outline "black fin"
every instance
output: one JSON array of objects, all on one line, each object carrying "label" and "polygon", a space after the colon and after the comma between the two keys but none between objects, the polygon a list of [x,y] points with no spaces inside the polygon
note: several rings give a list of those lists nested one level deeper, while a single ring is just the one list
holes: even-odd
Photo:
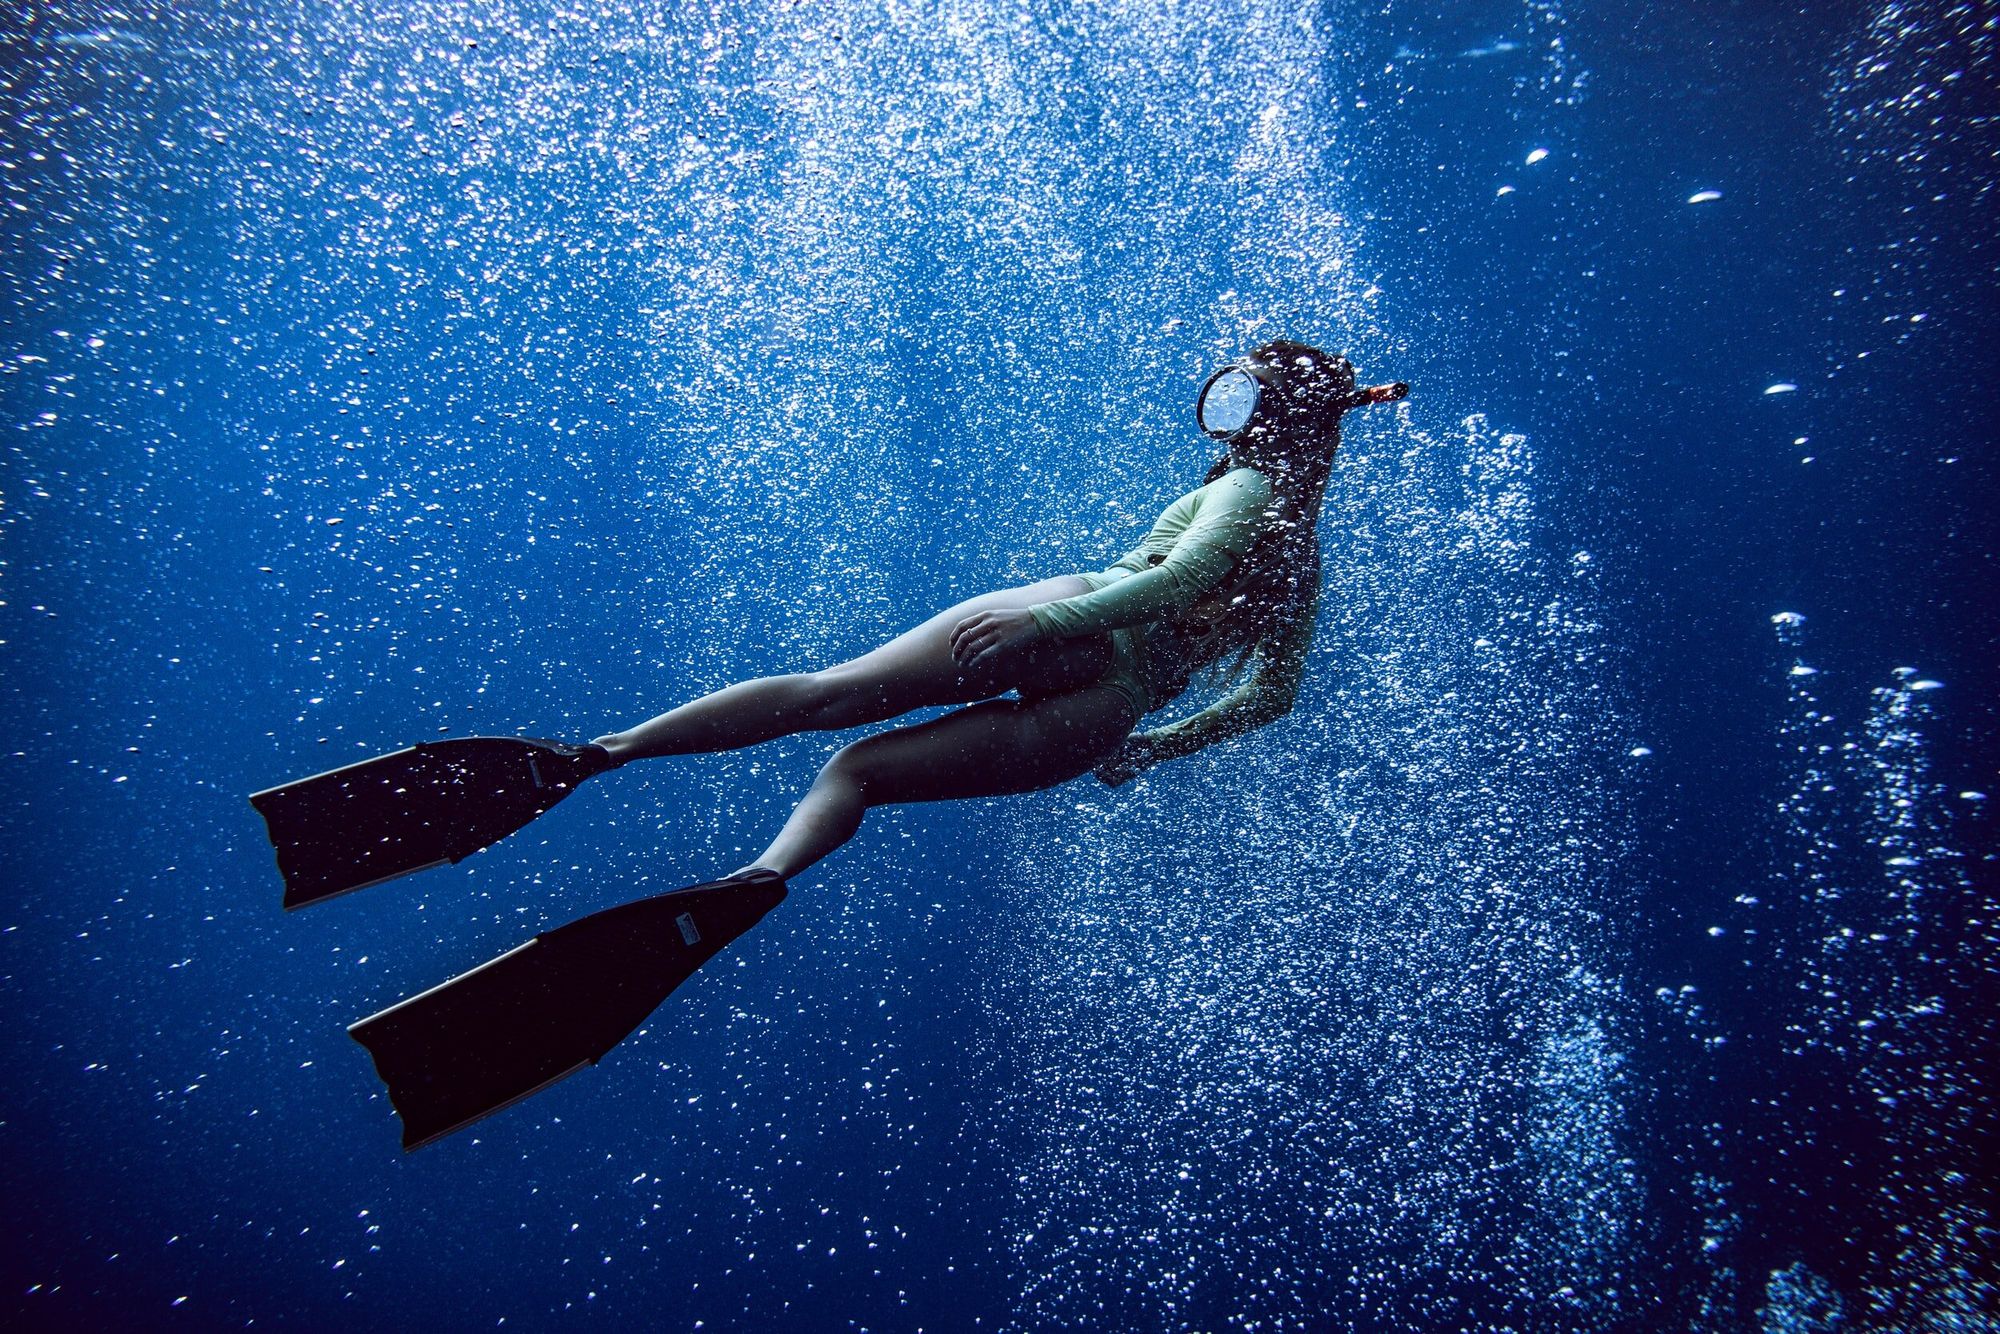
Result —
[{"label": "black fin", "polygon": [[430,742],[256,793],[249,800],[264,818],[286,884],[284,905],[288,910],[443,863],[458,861],[517,830],[559,802],[584,779],[611,766],[602,748],[531,739],[474,737]]},{"label": "black fin", "polygon": [[403,1146],[413,1150],[518,1101],[602,1057],[635,1029],[676,987],[785,898],[785,881],[769,871],[754,871],[597,912],[550,931],[462,975],[354,1024],[348,1032],[369,1051],[404,1125]]}]

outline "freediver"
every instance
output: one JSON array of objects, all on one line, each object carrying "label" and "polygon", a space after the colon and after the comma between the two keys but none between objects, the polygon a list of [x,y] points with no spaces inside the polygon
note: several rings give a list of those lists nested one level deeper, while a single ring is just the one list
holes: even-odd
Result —
[{"label": "freediver", "polygon": [[[1100,573],[1063,575],[965,600],[856,659],[822,670],[741,681],[583,746],[498,737],[433,742],[256,794],[287,882],[287,908],[468,855],[528,823],[589,777],[640,759],[743,748],[796,733],[861,727],[929,706],[966,706],[935,719],[866,736],[836,751],[769,846],[748,865],[720,880],[593,914],[355,1025],[404,1118],[406,1148],[429,1142],[602,1057],[695,969],[785,897],[785,881],[846,843],[873,806],[1006,795],[1048,788],[1090,772],[1115,787],[1156,765],[1265,725],[1292,709],[1312,638],[1321,579],[1317,526],[1346,410],[1404,398],[1405,383],[1361,387],[1347,358],[1279,339],[1213,372],[1196,398],[1199,428],[1226,447],[1199,487],[1170,504],[1137,548]],[[1219,666],[1235,685],[1207,709],[1158,730],[1134,732],[1141,719],[1180,696],[1196,672]]]}]

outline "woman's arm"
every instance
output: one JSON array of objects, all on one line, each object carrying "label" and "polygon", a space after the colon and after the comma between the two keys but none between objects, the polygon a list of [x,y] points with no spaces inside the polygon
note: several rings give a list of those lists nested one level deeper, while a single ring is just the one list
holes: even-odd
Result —
[{"label": "woman's arm", "polygon": [[1253,469],[1238,469],[1208,488],[1198,517],[1183,531],[1160,564],[1141,569],[1098,590],[1029,609],[1036,629],[1044,636],[1070,638],[1152,622],[1186,609],[1221,581],[1256,540],[1273,493],[1269,481]]},{"label": "woman's arm", "polygon": [[1247,679],[1211,706],[1177,723],[1130,737],[1120,750],[1095,770],[1108,785],[1117,786],[1158,763],[1190,755],[1212,744],[1245,734],[1289,713],[1294,704],[1314,632],[1314,607],[1309,607],[1279,639],[1256,649]]}]

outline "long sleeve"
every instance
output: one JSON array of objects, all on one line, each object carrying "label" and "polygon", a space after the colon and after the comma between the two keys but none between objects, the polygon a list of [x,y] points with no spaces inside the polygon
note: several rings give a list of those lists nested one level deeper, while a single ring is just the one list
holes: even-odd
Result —
[{"label": "long sleeve", "polygon": [[1314,633],[1317,597],[1281,638],[1257,646],[1245,680],[1211,706],[1183,720],[1140,735],[1150,746],[1155,761],[1184,757],[1214,743],[1248,733],[1290,712],[1295,700]]},{"label": "long sleeve", "polygon": [[[1240,468],[1177,502],[1162,517],[1140,552],[1171,540],[1158,563],[1141,569],[1094,591],[1028,609],[1038,629],[1046,636],[1068,638],[1154,622],[1186,609],[1224,579],[1257,539],[1273,494],[1269,481],[1260,472]],[[1133,568],[1135,552],[1113,568]]]},{"label": "long sleeve", "polygon": [[1106,573],[1117,571],[1121,576],[1139,573],[1148,568],[1143,550],[1135,550],[1125,554],[1107,568]]}]

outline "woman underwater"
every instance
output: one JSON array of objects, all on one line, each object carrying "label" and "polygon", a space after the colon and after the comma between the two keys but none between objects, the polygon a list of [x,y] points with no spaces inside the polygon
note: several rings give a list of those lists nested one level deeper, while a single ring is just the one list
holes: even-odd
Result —
[{"label": "woman underwater", "polygon": [[[964,601],[858,658],[821,671],[769,677],[732,685],[593,743],[605,755],[580,758],[587,771],[659,756],[735,749],[803,731],[836,730],[879,722],[925,706],[970,704],[944,717],[858,739],[835,754],[769,847],[750,865],[788,879],[848,841],[871,806],[1005,795],[1052,787],[1092,769],[1114,787],[1150,767],[1267,724],[1291,709],[1311,640],[1321,578],[1316,525],[1346,409],[1403,398],[1406,384],[1359,388],[1349,361],[1281,339],[1214,373],[1201,390],[1196,413],[1203,431],[1228,445],[1202,484],[1170,505],[1138,548],[1101,573],[1063,575]],[[1230,657],[1244,678],[1227,696],[1199,714],[1156,731],[1132,733],[1140,718],[1178,697],[1194,672]]]},{"label": "woman underwater", "polygon": [[[927,706],[967,704],[956,712],[854,741],[833,756],[772,843],[752,864],[720,880],[591,913],[354,1025],[403,1120],[406,1149],[432,1142],[603,1058],[679,985],[786,897],[786,880],[849,840],[871,806],[1011,794],[1054,786],[1092,770],[1115,786],[1154,765],[1259,727],[1291,709],[1311,640],[1321,577],[1316,528],[1345,410],[1404,397],[1406,384],[1358,388],[1350,363],[1296,342],[1274,341],[1211,375],[1196,402],[1199,424],[1228,447],[1200,487],[1171,504],[1138,548],[1101,573],[1065,575],[967,600],[847,664],[735,684],[585,746],[501,737],[431,742],[253,795],[277,852],[289,909],[470,855],[526,824],[591,776],[641,758],[741,748],[794,733],[862,726]],[[1169,727],[1133,734],[1140,719],[1179,695],[1194,672],[1219,664],[1236,668],[1239,684],[1213,706]]]}]

